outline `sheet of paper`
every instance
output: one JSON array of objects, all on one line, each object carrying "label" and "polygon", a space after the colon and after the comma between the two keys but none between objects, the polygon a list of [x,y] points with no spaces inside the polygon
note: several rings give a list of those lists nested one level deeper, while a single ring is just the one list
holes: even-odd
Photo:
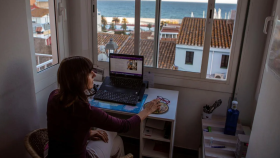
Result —
[{"label": "sheet of paper", "polygon": [[144,81],[148,81],[149,83],[149,88],[153,88],[154,86],[154,73],[150,72],[145,72],[147,73],[144,73],[143,79]]}]

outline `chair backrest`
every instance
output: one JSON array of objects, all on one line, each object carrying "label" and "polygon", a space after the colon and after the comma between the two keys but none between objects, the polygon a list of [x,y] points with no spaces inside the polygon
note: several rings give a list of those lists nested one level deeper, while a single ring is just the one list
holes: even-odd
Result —
[{"label": "chair backrest", "polygon": [[34,158],[43,158],[44,156],[44,149],[45,145],[48,141],[48,133],[46,128],[42,129],[39,129],[35,130],[27,135],[25,139],[25,146],[30,155]]}]

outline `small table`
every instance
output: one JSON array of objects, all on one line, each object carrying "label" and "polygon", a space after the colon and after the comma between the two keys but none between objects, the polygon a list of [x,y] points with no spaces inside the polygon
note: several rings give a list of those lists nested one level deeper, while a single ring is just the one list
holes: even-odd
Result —
[{"label": "small table", "polygon": [[[242,126],[239,120],[237,126],[236,134],[235,136],[227,135],[224,134],[224,130],[226,119],[226,117],[222,116],[214,115],[213,114],[212,119],[202,119],[202,143],[202,149],[200,149],[200,158],[235,158],[235,154],[234,153],[236,149],[237,139],[237,134],[241,134],[250,135],[250,128],[246,126]],[[213,139],[213,145],[223,145],[227,147],[225,148],[211,148],[210,144],[211,136]],[[203,131],[203,129],[206,129],[207,127],[211,127],[212,132],[207,132]]]},{"label": "small table", "polygon": [[[166,113],[162,114],[152,114],[148,116],[145,120],[141,122],[139,129],[133,129],[127,133],[120,133],[119,135],[126,137],[134,138],[136,139],[140,139],[140,158],[144,156],[148,157],[165,158],[172,158],[173,154],[173,150],[175,133],[177,107],[179,92],[177,91],[166,90],[153,88],[149,88],[145,90],[145,94],[148,94],[148,96],[145,103],[149,102],[152,100],[157,98],[157,96],[163,96],[161,97],[166,98],[170,101],[169,105],[169,109]],[[171,126],[171,134],[169,139],[165,139],[164,136],[164,131],[154,129],[152,135],[150,136],[145,136],[144,133],[143,134],[147,119],[152,119],[161,121],[170,122]],[[103,110],[113,116],[126,119],[135,114],[126,112],[104,109],[100,108]],[[154,148],[155,144],[159,142],[162,142],[169,143],[169,152],[165,152],[155,151]],[[95,84],[97,84],[101,85],[103,83],[99,82],[95,82]]]}]

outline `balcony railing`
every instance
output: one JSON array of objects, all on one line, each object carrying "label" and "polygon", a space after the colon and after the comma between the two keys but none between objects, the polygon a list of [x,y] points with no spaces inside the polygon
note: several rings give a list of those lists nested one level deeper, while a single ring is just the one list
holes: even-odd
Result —
[{"label": "balcony railing", "polygon": [[[37,72],[41,71],[42,67],[44,68],[42,69],[46,69],[48,64],[51,64],[53,62],[52,55],[48,54],[43,54],[35,53],[35,54],[37,61],[38,65],[36,65],[37,71]],[[47,57],[50,59],[42,63],[40,63],[40,57]]]}]

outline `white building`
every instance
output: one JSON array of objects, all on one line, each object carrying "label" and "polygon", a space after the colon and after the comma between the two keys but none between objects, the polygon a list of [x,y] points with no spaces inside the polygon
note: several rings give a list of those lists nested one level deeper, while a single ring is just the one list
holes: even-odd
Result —
[{"label": "white building", "polygon": [[180,28],[180,24],[167,24],[163,26],[161,30],[160,37],[163,38],[177,38]]},{"label": "white building", "polygon": [[101,14],[100,11],[99,13],[97,9],[97,31],[100,32],[102,31],[102,27],[101,18]]},{"label": "white building", "polygon": [[[196,27],[191,29],[191,31],[187,29],[181,29],[178,35],[176,47],[175,60],[174,64],[177,66],[179,70],[185,71],[196,72],[200,72],[201,68],[203,52],[203,48],[204,36],[200,36],[204,33],[203,25]],[[213,30],[216,30],[212,35],[212,39],[211,46],[209,54],[208,68],[207,73],[207,77],[213,78],[218,76],[222,78],[226,78],[230,52],[231,39],[232,35],[232,30],[230,31],[231,28],[233,28],[233,22],[227,22],[227,20],[219,19],[215,19],[213,25]],[[190,26],[196,26],[205,23],[205,19],[201,18],[191,18],[187,17],[183,19],[181,26],[188,26],[188,23],[194,23]],[[224,30],[228,30],[229,31],[221,32]],[[222,29],[219,27],[223,27]]]}]

